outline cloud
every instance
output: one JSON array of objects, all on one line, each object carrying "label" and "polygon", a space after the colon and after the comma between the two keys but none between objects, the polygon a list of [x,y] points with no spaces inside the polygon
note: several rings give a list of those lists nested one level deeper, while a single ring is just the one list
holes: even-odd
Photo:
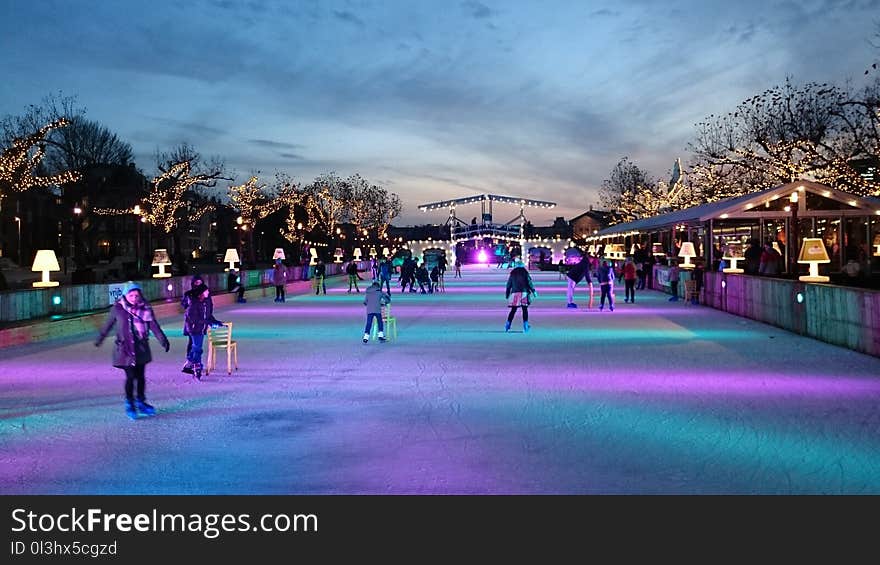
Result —
[{"label": "cloud", "polygon": [[201,123],[154,116],[144,116],[152,121],[171,126],[184,132],[188,132],[197,135],[224,136],[228,134],[229,130],[208,126]]},{"label": "cloud", "polygon": [[304,145],[300,144],[261,139],[249,139],[248,142],[261,147],[272,149],[300,149],[305,147]]},{"label": "cloud", "polygon": [[302,156],[297,154],[291,153],[283,152],[278,155],[287,159],[302,161],[306,158]]},{"label": "cloud", "polygon": [[340,11],[334,10],[332,12],[335,18],[344,22],[353,24],[359,27],[365,27],[365,22],[354,14],[348,11]]},{"label": "cloud", "polygon": [[496,13],[484,4],[475,0],[468,0],[461,3],[461,6],[467,15],[475,19],[486,19],[492,17]]},{"label": "cloud", "polygon": [[604,7],[603,9],[597,10],[590,13],[590,17],[615,17],[620,16],[620,11],[613,11]]}]

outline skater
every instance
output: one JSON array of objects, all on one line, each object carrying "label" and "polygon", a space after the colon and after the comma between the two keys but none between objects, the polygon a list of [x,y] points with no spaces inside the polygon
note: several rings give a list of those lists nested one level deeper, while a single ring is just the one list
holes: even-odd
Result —
[{"label": "skater", "polygon": [[[433,293],[432,286],[430,280],[430,276],[424,262],[422,262],[416,270],[415,275],[417,281],[420,287],[420,293],[423,294],[429,293]],[[427,284],[427,292],[425,287]]]},{"label": "skater", "polygon": [[514,268],[510,272],[507,283],[505,296],[508,301],[508,305],[510,309],[507,320],[505,324],[505,332],[509,331],[518,307],[522,307],[523,327],[524,333],[528,333],[530,329],[528,314],[528,307],[533,296],[538,296],[528,271],[525,268],[522,262],[517,261]]},{"label": "skater", "polygon": [[383,285],[386,285],[388,294],[391,294],[390,283],[394,269],[391,259],[386,257],[379,265],[379,276],[380,290]]},{"label": "skater", "polygon": [[635,303],[635,288],[637,276],[636,267],[631,257],[626,260],[623,269],[623,275],[625,286],[625,303]]},{"label": "skater", "polygon": [[435,291],[439,292],[440,279],[440,271],[439,266],[435,265],[430,272],[430,280],[431,290],[432,294]]},{"label": "skater", "polygon": [[602,266],[598,272],[598,278],[601,290],[600,305],[600,311],[602,311],[604,307],[606,297],[608,298],[610,311],[614,312],[614,307],[613,286],[615,278],[614,270],[607,260],[602,262]]},{"label": "skater", "polygon": [[401,266],[401,275],[400,279],[402,288],[401,293],[405,293],[408,285],[411,293],[417,292],[414,289],[416,265],[415,261],[410,257],[405,257]]},{"label": "skater", "polygon": [[326,285],[325,283],[326,267],[322,259],[318,259],[314,269],[313,286],[316,295],[320,294],[321,290],[325,296],[326,294]]},{"label": "skater", "polygon": [[275,285],[276,293],[275,302],[285,302],[285,287],[287,274],[285,266],[283,264],[281,259],[276,259],[273,268],[273,284]]},{"label": "skater", "polygon": [[351,293],[352,283],[357,293],[360,293],[357,283],[358,280],[363,280],[358,273],[357,263],[353,260],[348,263],[346,267],[346,272],[348,276],[349,288],[347,293]]},{"label": "skater", "polygon": [[184,316],[184,322],[183,333],[191,338],[192,346],[187,356],[188,371],[185,365],[184,372],[194,374],[195,378],[200,380],[203,367],[202,363],[203,343],[209,325],[213,327],[224,325],[213,316],[213,305],[210,299],[210,292],[207,286],[201,284],[188,291],[189,303]]},{"label": "skater", "polygon": [[[192,346],[192,338],[188,336],[188,341],[186,351],[186,360],[181,372],[192,374],[192,366],[188,359]],[[204,280],[201,274],[196,273],[192,275],[191,284],[191,290],[201,285],[204,285]],[[185,292],[180,303],[181,307],[184,312],[188,309],[191,301],[191,296],[189,292]],[[208,298],[208,305],[212,312],[213,310],[213,302],[210,296]],[[227,285],[231,281],[229,276],[227,279]],[[234,272],[231,268],[230,273]]]},{"label": "skater", "polygon": [[447,266],[447,260],[445,254],[438,257],[439,278],[441,279],[444,277]]},{"label": "skater", "polygon": [[368,343],[369,341],[373,318],[377,319],[378,327],[378,340],[383,343],[387,341],[384,335],[384,325],[381,314],[383,305],[390,303],[391,299],[390,293],[383,293],[380,285],[376,280],[365,290],[365,297],[363,303],[366,307],[366,323],[363,338],[363,343]]},{"label": "skater", "polygon": [[573,302],[574,293],[577,285],[580,281],[586,278],[589,287],[590,295],[590,301],[592,304],[592,295],[593,293],[592,280],[590,276],[590,264],[588,255],[583,255],[578,263],[566,270],[566,276],[568,285],[567,292],[567,308],[577,308],[577,304]]},{"label": "skater", "polygon": [[679,298],[678,293],[679,280],[680,270],[677,264],[676,264],[669,268],[669,273],[668,273],[671,290],[672,295],[669,300],[671,302],[677,302]]},{"label": "skater", "polygon": [[371,280],[378,280],[379,276],[378,270],[379,268],[379,264],[376,257],[371,257],[370,260]]},{"label": "skater", "polygon": [[150,417],[156,413],[155,408],[146,402],[145,391],[145,366],[152,360],[148,337],[151,330],[167,353],[170,348],[170,343],[156,320],[150,305],[144,299],[139,285],[129,281],[124,288],[123,296],[111,307],[110,313],[95,342],[95,346],[99,347],[115,325],[116,327],[115,349],[113,355],[113,366],[124,370],[126,378],[125,385],[125,412],[129,418],[136,419],[139,412]]},{"label": "skater", "polygon": [[[246,303],[246,299],[244,297],[244,281],[246,276],[244,271],[240,268],[237,272],[235,269],[230,269],[227,279],[227,288],[228,292],[233,292],[237,294],[236,303]],[[183,300],[182,298],[182,305],[186,310],[186,306],[183,303],[187,298],[185,293]]]},{"label": "skater", "polygon": [[460,259],[457,256],[455,261],[454,268],[455,266],[454,278],[462,278],[461,272],[461,268],[462,264]]}]

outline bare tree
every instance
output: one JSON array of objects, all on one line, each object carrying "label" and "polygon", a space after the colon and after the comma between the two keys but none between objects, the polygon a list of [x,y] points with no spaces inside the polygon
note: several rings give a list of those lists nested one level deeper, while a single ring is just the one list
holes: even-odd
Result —
[{"label": "bare tree", "polygon": [[657,182],[625,156],[617,164],[612,171],[609,179],[604,180],[600,189],[600,204],[613,212],[618,222],[625,222],[657,214],[664,205],[664,201]]}]

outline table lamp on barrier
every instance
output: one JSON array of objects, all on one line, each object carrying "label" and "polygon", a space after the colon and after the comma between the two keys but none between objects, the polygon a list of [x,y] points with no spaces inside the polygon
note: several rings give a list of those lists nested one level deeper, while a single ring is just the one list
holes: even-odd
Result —
[{"label": "table lamp on barrier", "polygon": [[168,254],[167,249],[155,249],[151,266],[159,266],[159,272],[152,275],[155,278],[167,278],[172,276],[171,273],[167,273],[165,270],[166,265],[171,265],[171,261]]},{"label": "table lamp on barrier", "polygon": [[683,242],[679,251],[678,257],[682,257],[686,260],[680,266],[680,268],[685,269],[692,269],[696,266],[691,262],[691,259],[696,257],[697,255],[695,251],[694,244],[691,242]]},{"label": "table lamp on barrier", "polygon": [[342,249],[340,248],[336,248],[334,254],[334,263],[342,263],[342,259],[344,254]]},{"label": "table lamp on barrier", "polygon": [[353,253],[355,261],[361,261],[362,256],[362,252],[361,248],[357,247],[356,246]]},{"label": "table lamp on barrier", "polygon": [[50,271],[59,271],[61,270],[56,256],[54,250],[38,250],[32,266],[32,271],[37,272],[42,272],[42,280],[35,282],[31,285],[36,288],[45,288],[59,286],[59,282],[50,280]]},{"label": "table lamp on barrier", "polygon": [[309,266],[313,266],[317,265],[318,258],[318,254],[316,248],[312,247],[309,249],[310,257],[310,261]]},{"label": "table lamp on barrier", "polygon": [[818,266],[821,263],[831,263],[823,241],[819,238],[805,238],[803,241],[797,263],[805,263],[809,264],[809,275],[799,276],[799,280],[803,282],[828,282],[831,278],[819,275]]},{"label": "table lamp on barrier", "polygon": [[658,242],[654,242],[653,244],[652,242],[652,255],[657,256],[662,256],[666,254],[664,250],[663,249],[662,243]]},{"label": "table lamp on barrier", "polygon": [[235,268],[234,262],[240,262],[240,258],[236,248],[228,248],[225,253],[224,262],[229,263],[229,267],[224,271],[228,271]]},{"label": "table lamp on barrier", "polygon": [[285,253],[283,248],[276,248],[273,254],[273,261],[278,259],[285,260],[286,260],[286,258]]},{"label": "table lamp on barrier", "polygon": [[737,263],[740,260],[744,260],[744,256],[742,248],[742,243],[738,242],[731,242],[726,245],[724,254],[722,258],[723,260],[730,261],[730,267],[722,269],[724,273],[742,273],[745,271],[741,268],[738,268]]}]

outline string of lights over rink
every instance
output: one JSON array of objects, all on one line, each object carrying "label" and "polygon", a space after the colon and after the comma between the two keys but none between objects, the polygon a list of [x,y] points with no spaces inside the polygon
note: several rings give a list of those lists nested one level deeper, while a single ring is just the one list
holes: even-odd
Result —
[{"label": "string of lights over rink", "polygon": [[300,282],[282,305],[249,290],[249,303],[221,308],[216,316],[235,323],[241,369],[229,378],[222,369],[198,382],[180,372],[186,346],[179,316],[161,321],[173,344],[170,355],[154,344],[154,362],[147,367],[147,396],[159,414],[131,422],[124,415],[121,370],[110,368],[110,347],[94,348],[92,335],[2,350],[0,361],[0,489],[5,494],[276,493],[288,494],[435,493],[880,493],[880,360],[703,307],[668,302],[665,294],[639,291],[636,304],[625,304],[619,288],[615,312],[589,310],[584,286],[578,287],[577,310],[565,308],[565,285],[556,272],[532,273],[540,295],[530,309],[531,332],[524,334],[519,313],[510,333],[504,333],[506,268],[465,266],[462,280],[447,272],[445,295],[393,294],[399,336],[395,342],[361,344],[364,316],[362,295],[346,293],[347,284],[331,278],[327,296],[314,296]]}]

